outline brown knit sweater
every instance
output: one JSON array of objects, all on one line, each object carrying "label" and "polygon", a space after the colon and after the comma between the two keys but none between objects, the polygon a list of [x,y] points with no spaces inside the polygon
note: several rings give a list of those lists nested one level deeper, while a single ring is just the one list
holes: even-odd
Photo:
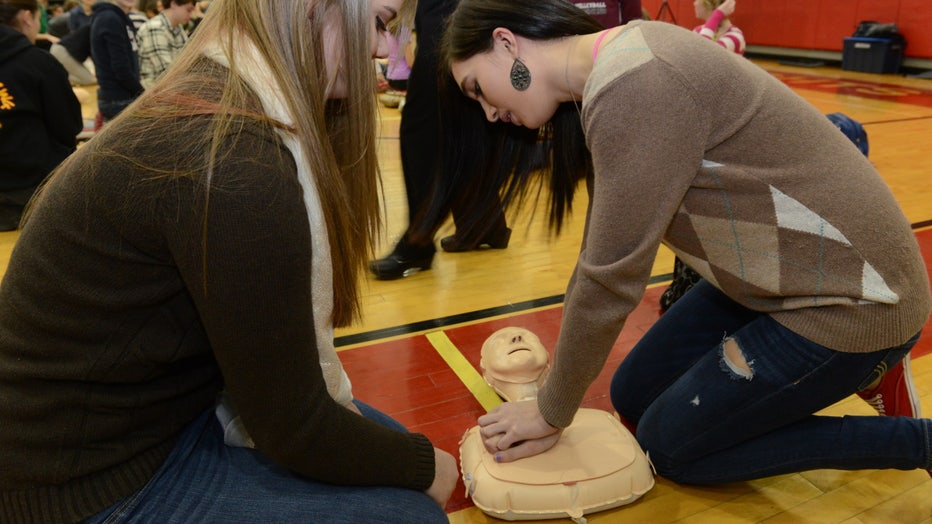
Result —
[{"label": "brown knit sweater", "polygon": [[594,164],[586,231],[578,262],[566,293],[564,315],[551,374],[538,397],[544,419],[557,427],[567,427],[586,390],[598,374],[625,321],[643,295],[657,249],[662,242],[728,296],[748,308],[767,313],[789,329],[836,351],[869,352],[903,343],[922,328],[932,307],[928,277],[914,235],[892,194],[870,163],[822,114],[758,66],[670,23],[634,22],[616,38],[603,44],[584,90],[583,125]]},{"label": "brown knit sweater", "polygon": [[118,121],[78,151],[74,160],[53,182],[19,238],[0,290],[0,522],[71,522],[87,517],[141,488],[170,452],[181,429],[213,405],[224,383],[258,449],[280,464],[310,478],[335,484],[399,486],[424,490],[434,478],[434,451],[426,436],[392,431],[337,405],[328,394],[318,361],[311,304],[311,237],[294,161],[270,129],[247,129],[229,138],[210,188],[206,222],[204,176],[164,177],[140,169],[136,159],[170,173],[191,165],[190,138],[207,132],[207,119],[190,118],[168,127],[173,135],[120,148],[123,159],[94,155],[127,129]]}]

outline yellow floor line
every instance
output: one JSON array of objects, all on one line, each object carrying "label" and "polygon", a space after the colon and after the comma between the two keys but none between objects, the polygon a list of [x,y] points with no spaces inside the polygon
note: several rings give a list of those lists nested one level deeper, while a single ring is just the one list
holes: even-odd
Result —
[{"label": "yellow floor line", "polygon": [[443,331],[434,331],[425,335],[435,349],[487,412],[503,402],[495,392],[485,381],[479,373],[470,363],[446,335]]}]

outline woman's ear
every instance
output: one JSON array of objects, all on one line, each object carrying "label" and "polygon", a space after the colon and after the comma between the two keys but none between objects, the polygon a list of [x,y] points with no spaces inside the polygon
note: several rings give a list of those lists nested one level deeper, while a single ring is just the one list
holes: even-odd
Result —
[{"label": "woman's ear", "polygon": [[31,11],[24,9],[19,10],[14,18],[21,32],[25,32],[35,21],[35,17]]},{"label": "woman's ear", "polygon": [[512,58],[518,57],[517,40],[514,34],[507,28],[500,27],[493,30],[492,36],[493,38],[493,44],[497,49],[500,45],[510,54]]}]

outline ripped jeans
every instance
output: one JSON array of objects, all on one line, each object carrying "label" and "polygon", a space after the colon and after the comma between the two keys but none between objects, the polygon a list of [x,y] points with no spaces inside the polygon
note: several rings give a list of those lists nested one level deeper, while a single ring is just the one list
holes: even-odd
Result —
[{"label": "ripped jeans", "polygon": [[[901,346],[864,354],[836,352],[790,331],[768,316],[742,307],[703,280],[662,315],[618,367],[611,383],[611,400],[618,413],[637,427],[637,438],[660,475],[681,483],[708,484],[741,481],[813,469],[932,469],[932,419],[876,416],[824,416],[812,414],[849,396],[871,384],[884,369],[900,361],[918,340],[918,334]],[[726,337],[737,342],[726,355]]]}]

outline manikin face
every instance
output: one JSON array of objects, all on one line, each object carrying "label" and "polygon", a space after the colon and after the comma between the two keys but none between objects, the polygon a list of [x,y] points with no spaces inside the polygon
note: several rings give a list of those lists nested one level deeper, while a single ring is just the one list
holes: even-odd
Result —
[{"label": "manikin face", "polygon": [[549,354],[535,334],[523,328],[515,327],[506,327],[495,332],[484,343],[481,350],[481,367],[490,375],[496,378],[513,382],[534,382],[539,378],[548,365]]},{"label": "manikin face", "polygon": [[546,87],[541,79],[535,80],[533,64],[525,64],[531,72],[530,86],[524,91],[519,91],[513,87],[510,80],[511,72],[514,63],[516,44],[529,45],[527,40],[517,38],[506,30],[500,28],[493,31],[493,50],[473,56],[466,60],[452,63],[451,70],[455,81],[465,95],[479,103],[490,122],[500,121],[537,130],[551,119],[559,104]]},{"label": "manikin face", "polygon": [[[327,72],[331,87],[328,93],[328,98],[344,98],[347,94],[347,82],[343,64],[345,60],[342,42],[342,31],[339,22],[339,14],[335,12],[327,13],[328,21],[324,36],[324,42],[327,65]],[[387,58],[389,51],[389,47],[386,40],[387,26],[389,21],[395,18],[402,4],[402,0],[368,0],[371,53],[371,58]]]}]

